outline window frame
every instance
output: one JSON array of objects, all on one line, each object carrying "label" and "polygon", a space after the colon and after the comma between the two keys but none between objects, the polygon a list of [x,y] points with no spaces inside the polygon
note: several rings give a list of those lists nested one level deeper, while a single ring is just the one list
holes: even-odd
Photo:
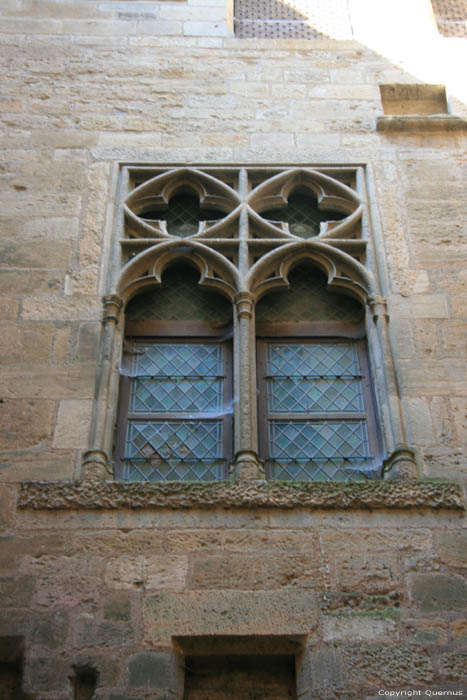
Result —
[{"label": "window frame", "polygon": [[[266,478],[271,481],[271,462],[269,440],[269,422],[275,420],[291,420],[295,422],[318,421],[338,421],[365,420],[367,427],[368,442],[374,467],[381,465],[383,454],[381,435],[376,412],[376,405],[366,337],[363,323],[337,322],[271,322],[257,324],[256,342],[257,364],[258,404],[258,432],[259,454],[265,465]],[[287,345],[297,344],[338,343],[346,340],[352,342],[356,348],[362,382],[362,390],[364,411],[353,414],[343,412],[325,413],[275,413],[269,411],[268,402],[267,367],[267,346],[271,342]],[[376,469],[368,478],[374,479],[382,477]],[[335,483],[342,480],[329,479],[328,481]],[[312,482],[317,480],[310,479],[305,481]]]},{"label": "window frame", "polygon": [[[191,414],[187,412],[142,413],[132,414],[129,409],[132,378],[128,372],[121,372],[119,387],[119,402],[115,429],[114,456],[114,478],[118,481],[124,481],[124,465],[128,426],[130,421],[139,419],[144,420],[182,421],[198,420],[205,421],[222,420],[223,429],[222,440],[222,476],[220,481],[228,478],[233,446],[233,416],[232,412],[233,390],[233,364],[231,332],[227,326],[220,328],[209,322],[195,321],[127,321],[122,359],[122,369],[130,369],[132,354],[125,346],[131,344],[186,344],[207,343],[218,344],[222,349],[223,376],[222,415],[214,417],[210,412]],[[160,482],[148,480],[148,483],[164,483],[164,479]],[[181,484],[191,481],[180,479]],[[197,483],[204,483],[200,479]]]}]

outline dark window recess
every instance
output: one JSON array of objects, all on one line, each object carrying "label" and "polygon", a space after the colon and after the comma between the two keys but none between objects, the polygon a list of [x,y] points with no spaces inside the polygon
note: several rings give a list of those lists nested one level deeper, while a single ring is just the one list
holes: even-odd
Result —
[{"label": "dark window recess", "polygon": [[23,645],[24,641],[22,637],[0,637],[0,700],[23,700],[24,696],[22,691],[23,671]]},{"label": "dark window recess", "polygon": [[92,700],[97,687],[98,677],[98,673],[96,669],[90,666],[75,666],[73,676],[71,680],[73,692],[73,700]]},{"label": "dark window recess", "polygon": [[217,655],[185,657],[185,689],[184,700],[197,700],[201,698],[208,698],[214,700],[268,700],[275,698],[295,700],[296,696],[295,661],[294,656],[268,655],[236,655],[226,656]]},{"label": "dark window recess", "polygon": [[320,222],[342,220],[346,215],[336,211],[324,211],[319,209],[316,198],[307,190],[298,189],[289,194],[287,206],[280,208],[261,212],[262,217],[274,221],[288,223],[290,232],[305,239],[307,239],[318,235],[320,231]]},{"label": "dark window recess", "polygon": [[167,231],[172,235],[180,237],[186,237],[194,235],[198,232],[199,225],[201,221],[214,221],[223,218],[225,214],[217,210],[205,208],[201,208],[198,196],[190,190],[180,190],[170,198],[168,209],[164,210],[148,208],[139,215],[146,220],[166,220]]}]

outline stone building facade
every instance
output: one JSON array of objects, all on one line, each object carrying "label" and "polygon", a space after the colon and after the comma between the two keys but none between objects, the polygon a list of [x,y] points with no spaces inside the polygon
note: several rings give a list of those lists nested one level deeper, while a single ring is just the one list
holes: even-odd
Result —
[{"label": "stone building facade", "polygon": [[[61,700],[262,699],[371,700],[397,693],[467,697],[467,601],[465,524],[467,297],[465,203],[467,110],[464,72],[466,11],[462,2],[416,0],[226,4],[220,0],[3,0],[0,7],[1,74],[1,326],[0,699]],[[326,368],[311,376],[301,366],[275,375],[267,364],[286,347],[329,354],[329,347],[352,348],[366,345],[368,371]],[[157,347],[190,362],[193,348],[227,347],[221,369],[161,370],[135,371]],[[316,376],[335,385],[364,382],[375,408],[338,403],[317,415],[309,401]],[[170,403],[181,385],[197,395],[181,408]],[[159,408],[147,396],[157,379],[168,396]],[[286,420],[273,401],[286,386]],[[311,456],[312,428],[327,445]],[[275,340],[257,356],[255,337]],[[214,391],[222,406],[202,403]]]}]

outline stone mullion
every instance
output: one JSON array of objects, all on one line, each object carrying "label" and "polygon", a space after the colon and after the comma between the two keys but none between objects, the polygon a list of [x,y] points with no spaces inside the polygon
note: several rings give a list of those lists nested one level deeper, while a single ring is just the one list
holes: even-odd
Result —
[{"label": "stone mullion", "polygon": [[257,454],[258,450],[256,383],[255,324],[254,313],[254,296],[248,291],[247,282],[249,267],[249,250],[248,246],[249,230],[249,221],[246,201],[248,194],[248,175],[246,169],[241,169],[239,177],[239,193],[244,203],[239,222],[239,268],[241,288],[235,299],[236,308],[234,334],[234,413],[235,425],[233,474],[234,478],[247,480],[264,478],[264,473]]}]

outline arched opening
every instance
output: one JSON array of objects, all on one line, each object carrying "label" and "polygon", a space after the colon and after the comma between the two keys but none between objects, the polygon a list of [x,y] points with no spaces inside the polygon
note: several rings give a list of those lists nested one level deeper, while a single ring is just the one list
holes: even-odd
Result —
[{"label": "arched opening", "polygon": [[320,270],[307,264],[299,264],[289,274],[290,289],[271,293],[257,302],[257,323],[260,454],[265,460],[269,477],[273,479],[299,481],[358,481],[377,476],[380,447],[375,417],[363,323],[363,309],[357,301],[344,295],[328,291],[326,278]]},{"label": "arched opening", "polygon": [[232,306],[224,297],[199,287],[199,271],[183,262],[168,268],[163,275],[161,288],[141,294],[130,301],[126,311],[125,352],[122,360],[119,416],[115,454],[117,466],[117,478],[127,481],[211,481],[225,478],[231,452],[232,430],[232,391],[230,333]]}]

